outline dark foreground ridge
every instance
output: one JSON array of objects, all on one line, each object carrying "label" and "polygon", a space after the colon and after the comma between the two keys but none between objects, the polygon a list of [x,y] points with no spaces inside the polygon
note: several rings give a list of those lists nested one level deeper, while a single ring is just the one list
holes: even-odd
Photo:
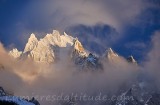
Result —
[{"label": "dark foreground ridge", "polygon": [[1,87],[0,88],[0,105],[40,105],[38,101],[33,97],[31,100],[23,99],[19,97],[17,97],[13,95],[12,95],[7,92]]}]

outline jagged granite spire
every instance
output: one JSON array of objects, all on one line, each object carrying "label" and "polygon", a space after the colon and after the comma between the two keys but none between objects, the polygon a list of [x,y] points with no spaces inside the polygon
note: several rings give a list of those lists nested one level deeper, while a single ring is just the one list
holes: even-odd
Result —
[{"label": "jagged granite spire", "polygon": [[137,62],[132,55],[128,57],[127,60],[128,62],[132,63],[136,63],[137,65]]},{"label": "jagged granite spire", "polygon": [[78,39],[75,39],[74,44],[75,45],[73,45],[75,50],[79,52],[84,52],[84,49],[82,45]]},{"label": "jagged granite spire", "polygon": [[32,33],[30,36],[30,38],[29,38],[24,50],[24,53],[32,50],[36,47],[38,43],[38,39],[36,38],[35,34]]},{"label": "jagged granite spire", "polygon": [[113,48],[108,48],[105,53],[104,56],[105,57],[107,57],[107,59],[115,59],[113,58],[118,57],[118,54],[115,53],[112,49]]},{"label": "jagged granite spire", "polygon": [[39,40],[36,38],[35,34],[32,33],[29,38],[27,43],[24,49],[23,53],[18,51],[17,49],[13,49],[9,54],[15,58],[21,57],[22,56],[24,58],[30,58],[37,62],[50,63],[54,62],[55,58],[55,53],[57,53],[59,48],[64,47],[72,46],[74,42],[74,38],[73,37],[68,35],[65,32],[64,35],[60,35],[60,32],[56,30],[53,30],[53,32],[48,34],[43,38]]},{"label": "jagged granite spire", "polygon": [[9,51],[9,55],[15,58],[19,58],[22,54],[22,51],[18,51],[17,48],[12,49],[14,50]]},{"label": "jagged granite spire", "polygon": [[[98,61],[99,57],[91,57],[87,55],[89,55],[89,52],[85,50],[83,46],[79,40],[77,39],[79,38],[72,38],[74,37],[67,35],[64,31],[64,35],[61,35],[59,31],[55,30],[53,30],[53,33],[51,33],[47,34],[43,39],[42,37],[39,41],[36,37],[35,34],[32,33],[29,38],[24,50],[23,53],[17,50],[18,49],[14,49],[8,53],[15,58],[24,58],[22,59],[31,58],[33,61],[38,62],[49,63],[53,63],[57,56],[57,60],[60,54],[59,55],[59,50],[63,48],[66,49],[71,56],[71,59],[78,60],[76,59],[81,59],[77,61],[79,62],[79,61],[83,61],[87,59],[87,56],[89,59],[88,58],[89,62],[91,59],[89,58],[94,58],[98,59],[95,61]],[[108,48],[105,53],[103,57],[103,58],[109,60],[107,61],[115,62],[120,61],[122,57],[120,56],[111,49],[113,48]],[[127,59],[131,62],[136,62],[132,56],[131,57]]]}]

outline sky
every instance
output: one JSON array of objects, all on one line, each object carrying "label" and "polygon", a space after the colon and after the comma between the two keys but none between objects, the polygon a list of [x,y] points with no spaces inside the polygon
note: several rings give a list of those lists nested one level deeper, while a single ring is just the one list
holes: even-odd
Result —
[{"label": "sky", "polygon": [[7,49],[15,47],[22,51],[31,33],[35,33],[37,37],[41,38],[47,33],[51,33],[53,29],[59,30],[63,34],[64,30],[68,34],[78,38],[82,43],[86,49],[97,54],[102,55],[107,48],[111,47],[119,54],[125,57],[132,55],[140,62],[144,60],[147,53],[151,47],[151,40],[155,32],[160,30],[160,0],[46,0],[48,1],[40,0],[15,0],[17,1],[9,0],[0,0],[0,40]]}]

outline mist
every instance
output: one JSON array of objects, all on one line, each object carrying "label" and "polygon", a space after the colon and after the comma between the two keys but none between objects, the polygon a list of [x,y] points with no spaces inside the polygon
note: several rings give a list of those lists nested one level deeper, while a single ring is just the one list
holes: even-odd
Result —
[{"label": "mist", "polygon": [[150,50],[147,55],[146,60],[143,65],[144,65],[144,72],[145,70],[151,79],[152,81],[153,79],[153,84],[155,85],[155,89],[158,91],[160,91],[160,84],[159,86],[160,82],[160,76],[159,78],[160,73],[159,66],[160,68],[159,62],[160,64],[160,50],[159,48],[160,44],[160,40],[159,42],[160,38],[160,31],[156,31],[156,33],[155,31],[152,37]]},{"label": "mist", "polygon": [[[126,59],[121,56],[114,61],[111,62],[106,59],[104,59],[101,61],[103,65],[103,71],[80,71],[70,58],[69,53],[69,49],[60,50],[59,55],[61,60],[50,65],[41,63],[37,63],[30,59],[23,59],[17,60],[8,55],[8,53],[1,43],[0,46],[0,64],[2,65],[0,71],[0,85],[11,92],[16,96],[20,96],[31,99],[33,96],[43,105],[56,105],[59,103],[63,104],[72,100],[69,98],[60,100],[57,97],[71,96],[71,94],[77,94],[79,97],[85,95],[95,97],[99,95],[99,94],[108,96],[118,95],[121,88],[124,93],[127,90],[132,87],[132,85],[137,83],[138,79],[137,78],[141,75],[142,80],[148,84],[153,87],[154,85],[153,91],[159,91],[159,87],[160,81],[159,75],[160,73],[158,69],[159,67],[160,58],[159,54],[160,52],[159,48],[160,44],[159,42],[160,38],[160,32],[158,31],[153,34],[151,42],[151,46],[150,50],[147,54],[145,61],[142,62],[142,65],[135,65],[127,62]],[[78,100],[78,103],[84,104],[91,104],[98,105],[106,102],[101,100],[97,101],[90,101]],[[151,83],[147,80],[152,80],[152,83]]]},{"label": "mist", "polygon": [[[160,42],[159,44],[160,36],[160,32],[155,32],[152,38],[151,42],[151,46],[150,50],[147,55],[146,60],[141,63],[144,65],[134,65],[126,61],[126,59],[121,56],[114,61],[110,62],[104,58],[102,61],[103,67],[103,71],[80,71],[70,58],[69,54],[68,49],[60,50],[59,54],[60,58],[59,57],[60,61],[49,65],[41,63],[37,63],[28,58],[29,59],[23,59],[17,60],[8,55],[8,53],[1,43],[0,46],[0,64],[3,66],[0,70],[0,85],[14,94],[14,95],[24,97],[30,99],[34,97],[43,105],[55,105],[61,103],[69,102],[71,97],[65,100],[63,99],[61,100],[56,97],[67,96],[69,97],[72,94],[77,94],[79,97],[85,95],[95,97],[100,94],[109,96],[116,95],[120,92],[121,87],[123,92],[124,92],[130,88],[138,81],[137,77],[142,76],[144,82],[148,83],[151,87],[155,86],[153,91],[159,91],[159,85],[160,81],[159,74],[159,65],[160,59],[159,50]],[[105,102],[101,100],[97,101],[94,100],[90,101],[79,100],[78,103],[84,104],[92,104],[97,105],[105,103]],[[152,84],[147,80],[152,80]]]},{"label": "mist", "polygon": [[[60,96],[61,94],[71,96],[71,94],[78,94],[79,98],[82,95],[86,94],[88,96],[96,96],[100,94],[107,95],[111,94],[115,94],[116,95],[119,90],[119,88],[124,87],[127,89],[132,86],[132,85],[136,80],[138,69],[139,68],[134,65],[130,64],[122,57],[118,58],[116,61],[112,62],[108,62],[107,60],[103,60],[104,65],[104,70],[102,71],[80,71],[74,63],[69,58],[67,50],[64,50],[60,51],[60,61],[50,65],[36,63],[30,59],[26,59],[26,60],[23,59],[17,60],[9,56],[8,53],[2,45],[1,46],[0,55],[1,61],[0,59],[0,64],[4,66],[1,70],[0,77],[0,86],[1,86],[8,90],[13,92],[14,95],[19,96],[30,98],[34,97],[43,105],[51,105],[61,103],[65,103],[70,101],[70,97],[66,100],[58,100],[57,101],[55,97],[53,98],[52,96]],[[92,104],[99,105],[97,104],[104,102],[98,101],[89,101],[79,100],[80,103],[87,104]],[[48,98],[45,97],[50,97]]]}]

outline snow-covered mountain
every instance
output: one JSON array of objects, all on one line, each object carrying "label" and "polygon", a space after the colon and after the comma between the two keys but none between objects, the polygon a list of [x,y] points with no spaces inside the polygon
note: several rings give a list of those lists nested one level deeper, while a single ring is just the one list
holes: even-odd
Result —
[{"label": "snow-covered mountain", "polygon": [[76,38],[74,38],[70,36],[65,33],[63,34],[65,35],[60,35],[60,33],[58,31],[54,30],[53,29],[53,33],[49,34],[48,34],[43,38],[39,40],[36,38],[35,34],[32,33],[29,38],[27,43],[24,49],[24,51],[18,51],[18,50],[14,48],[13,50],[9,52],[9,55],[13,56],[15,58],[19,58],[17,59],[23,58],[27,58],[25,57],[33,59],[35,62],[52,63],[53,63],[56,57],[55,57],[57,49],[60,48],[65,47],[72,46],[75,39]]},{"label": "snow-covered mountain", "polygon": [[[106,59],[112,62],[118,61],[121,57],[110,48],[107,49],[105,53],[104,51],[104,55],[99,57],[92,53],[90,53],[84,48],[82,44],[78,39],[66,34],[64,31],[64,35],[61,35],[59,31],[55,30],[53,30],[53,33],[47,34],[44,38],[40,39],[37,39],[35,34],[32,33],[29,38],[27,43],[24,49],[24,51],[18,51],[17,48],[15,48],[9,52],[9,55],[17,59],[24,59],[29,58],[36,62],[47,63],[53,63],[57,60],[59,56],[62,56],[59,53],[59,49],[63,49],[67,48],[70,50],[66,53],[71,53],[69,54],[68,54],[75,64],[77,64],[83,68],[92,67],[100,68],[99,67],[101,59]],[[136,62],[133,57],[132,55],[131,57],[126,60],[129,62],[134,63]]]}]

